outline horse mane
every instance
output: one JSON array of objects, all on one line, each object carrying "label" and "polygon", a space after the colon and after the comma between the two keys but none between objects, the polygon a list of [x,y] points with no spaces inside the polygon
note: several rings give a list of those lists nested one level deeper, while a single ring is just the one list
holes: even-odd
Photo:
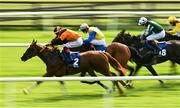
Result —
[{"label": "horse mane", "polygon": [[47,46],[39,44],[35,44],[38,46],[44,49],[46,49],[51,52],[58,52],[56,51],[60,52],[61,50],[57,47],[59,46]]}]

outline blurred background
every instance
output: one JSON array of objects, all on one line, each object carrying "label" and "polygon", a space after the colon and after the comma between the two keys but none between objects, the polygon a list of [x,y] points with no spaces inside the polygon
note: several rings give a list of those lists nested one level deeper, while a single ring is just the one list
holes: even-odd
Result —
[{"label": "blurred background", "polygon": [[[102,30],[106,37],[106,41],[108,45],[121,30],[126,29],[131,34],[139,34],[145,29],[142,27],[137,25],[138,19],[142,16],[144,16],[159,23],[167,30],[170,28],[167,20],[169,16],[173,15],[180,19],[180,0],[131,0],[133,1],[125,0],[52,0],[0,0],[0,44],[5,43],[31,43],[33,39],[38,40],[38,43],[48,43],[54,36],[53,30],[56,25],[60,25],[63,27],[69,28],[81,34],[83,38],[87,38],[87,35],[82,34],[78,30],[81,23],[86,23],[90,25],[99,27]],[[119,107],[126,108],[179,108],[180,106],[179,102],[180,98],[180,81],[166,81],[167,88],[160,87],[159,81],[134,81],[135,88],[130,90],[126,89],[127,97],[119,97],[116,93],[111,96],[107,96],[105,92],[99,86],[95,85],[91,86],[82,84],[78,82],[66,82],[66,86],[69,91],[63,91],[59,89],[59,84],[50,82],[42,85],[31,94],[27,96],[22,94],[21,90],[31,84],[31,82],[16,83],[0,83],[0,108],[30,108],[34,107],[41,108],[57,108],[61,107],[68,108],[75,106],[79,108],[91,108],[95,107],[108,108],[115,108]],[[0,77],[23,77],[42,76],[45,72],[45,64],[37,57],[33,58],[25,63],[19,59],[27,48],[28,47],[4,47],[0,46]],[[176,64],[176,73],[171,70],[171,65],[169,61],[153,66],[159,75],[175,75],[180,74],[180,66]],[[143,67],[137,75],[151,75],[149,71]],[[132,66],[136,65],[132,63],[128,63]]]},{"label": "blurred background", "polygon": [[[65,27],[69,27],[77,29],[82,22],[85,22],[91,25],[97,26],[104,30],[115,30],[124,28],[129,29],[137,29],[137,22],[140,16],[145,16],[158,22],[162,24],[166,29],[168,25],[167,18],[170,16],[164,12],[171,12],[180,11],[180,1],[176,0],[177,1],[164,1],[166,0],[158,1],[152,1],[146,0],[140,1],[116,0],[118,1],[105,0],[107,1],[99,0],[97,1],[93,0],[89,1],[83,0],[84,1],[68,0],[60,0],[55,1],[47,0],[25,1],[18,1],[0,1],[0,13],[13,12],[48,12],[52,14],[41,13],[31,14],[29,13],[21,15],[16,14],[14,15],[0,15],[0,29],[22,29],[20,30],[29,29],[48,29],[55,26],[55,25],[59,24]],[[101,11],[103,14],[84,14],[88,11],[92,11],[94,12]],[[83,14],[77,13],[73,13],[73,11],[82,11],[85,13]],[[151,14],[152,10],[154,12],[160,12],[157,14]],[[179,18],[180,14],[174,14]],[[70,14],[66,14],[66,12],[71,12]],[[112,12],[121,12],[116,14]],[[141,14],[137,12],[145,12]],[[65,12],[63,13],[59,13],[57,12]],[[103,12],[107,12],[104,15]]]}]

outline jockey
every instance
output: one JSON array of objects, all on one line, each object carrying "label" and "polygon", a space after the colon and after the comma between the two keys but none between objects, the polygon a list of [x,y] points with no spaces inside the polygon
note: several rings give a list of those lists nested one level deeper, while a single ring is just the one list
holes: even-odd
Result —
[{"label": "jockey", "polygon": [[89,27],[88,24],[84,23],[80,25],[80,31],[82,31],[84,33],[88,33],[89,35],[88,39],[87,39],[83,41],[85,43],[83,44],[89,45],[89,43],[92,48],[91,44],[92,45],[97,49],[95,50],[105,50],[106,45],[105,38],[104,34],[101,32],[99,28],[95,27]]},{"label": "jockey", "polygon": [[70,56],[70,49],[68,48],[72,48],[81,46],[83,43],[82,37],[76,32],[69,29],[65,29],[60,26],[56,26],[54,30],[54,32],[56,35],[56,36],[53,40],[52,38],[51,45],[62,45],[64,46],[63,51],[65,51],[65,52],[68,56],[69,58]]},{"label": "jockey", "polygon": [[175,35],[179,37],[180,37],[180,20],[177,20],[175,16],[170,16],[168,19],[169,22],[171,26],[175,26],[175,28],[169,31],[166,32],[172,35]]},{"label": "jockey", "polygon": [[151,45],[154,49],[154,54],[159,54],[159,50],[161,50],[158,46],[155,40],[158,39],[164,38],[165,36],[165,31],[162,26],[157,23],[153,21],[148,21],[147,18],[143,17],[142,16],[139,20],[138,26],[139,25],[141,25],[147,28],[146,29],[144,32],[142,36],[146,36],[145,44],[147,45]]}]

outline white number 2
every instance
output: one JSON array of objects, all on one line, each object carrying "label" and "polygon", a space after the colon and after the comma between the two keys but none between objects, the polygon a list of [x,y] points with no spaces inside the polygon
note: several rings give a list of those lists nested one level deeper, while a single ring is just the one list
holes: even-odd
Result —
[{"label": "white number 2", "polygon": [[80,59],[76,58],[75,57],[73,65],[76,66],[78,66],[78,62],[79,60]]}]

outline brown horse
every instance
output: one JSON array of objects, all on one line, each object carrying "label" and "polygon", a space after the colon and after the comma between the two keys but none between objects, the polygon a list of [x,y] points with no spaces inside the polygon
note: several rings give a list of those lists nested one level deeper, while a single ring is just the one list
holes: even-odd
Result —
[{"label": "brown horse", "polygon": [[[128,62],[131,57],[131,49],[127,46],[123,44],[116,42],[114,42],[110,44],[107,46],[106,52],[107,52],[114,58],[125,68],[132,72],[135,70],[131,67],[127,65]],[[83,44],[83,45],[79,47],[69,49],[72,51],[76,51],[83,52],[88,51],[90,50],[88,46]],[[124,76],[123,74],[122,76]]]},{"label": "brown horse", "polygon": [[[51,47],[51,49],[45,46],[42,46],[37,44],[36,45],[37,41],[33,41],[30,46],[26,51],[21,58],[22,61],[25,61],[35,56],[38,56],[46,65],[46,73],[42,76],[45,77],[50,77],[54,76],[59,77],[66,75],[70,75],[79,73],[82,75],[80,76],[85,76],[86,72],[88,72],[88,74],[92,76],[96,76],[95,71],[100,73],[105,76],[112,76],[112,73],[114,73],[110,71],[109,64],[110,63],[112,67],[121,73],[124,74],[124,71],[122,66],[109,54],[105,52],[93,51],[89,51],[82,53],[80,53],[80,67],[78,68],[69,67],[63,62],[65,62],[63,58],[63,57],[60,56],[60,51]],[[43,81],[38,81],[35,83],[30,87],[24,90],[25,93],[28,93],[32,91],[32,89],[39,85]],[[113,86],[116,86],[118,89],[120,94],[124,95],[124,94],[123,90],[119,86],[117,81],[111,81],[113,82]],[[99,85],[100,85],[103,87],[100,82],[101,81],[97,81]]]}]

